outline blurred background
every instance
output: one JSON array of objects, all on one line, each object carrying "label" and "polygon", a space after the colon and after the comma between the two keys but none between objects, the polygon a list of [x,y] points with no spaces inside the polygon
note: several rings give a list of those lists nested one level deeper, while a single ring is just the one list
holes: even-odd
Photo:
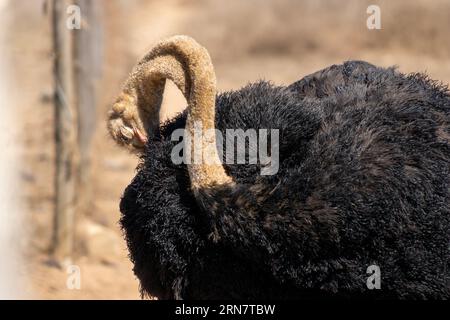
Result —
[{"label": "blurred background", "polygon": [[[159,40],[174,34],[189,34],[209,50],[215,66],[220,91],[238,89],[249,82],[265,79],[280,85],[287,85],[317,70],[352,59],[363,60],[382,66],[397,65],[402,72],[427,72],[432,78],[448,84],[450,79],[450,0],[345,1],[335,0],[106,0],[56,0],[59,17],[55,15],[55,2],[42,0],[0,0],[0,143],[0,298],[53,299],[139,299],[138,283],[133,274],[118,222],[120,216],[118,207],[121,194],[133,177],[137,158],[117,148],[108,136],[105,123],[107,109],[114,100],[133,65]],[[168,119],[186,106],[181,94],[169,83],[164,100],[162,119]],[[65,11],[71,1],[81,8],[81,30],[69,30],[63,27],[73,11]],[[381,11],[381,30],[368,30],[368,5],[378,5]]]}]

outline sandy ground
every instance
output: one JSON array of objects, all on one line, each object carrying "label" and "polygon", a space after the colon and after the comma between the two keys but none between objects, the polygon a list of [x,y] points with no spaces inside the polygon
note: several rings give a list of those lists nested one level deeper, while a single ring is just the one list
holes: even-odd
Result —
[{"label": "sandy ground", "polygon": [[[52,88],[52,61],[48,19],[42,10],[43,0],[14,0],[3,6],[2,15],[9,18],[1,21],[7,26],[1,41],[8,49],[9,55],[3,56],[2,75],[9,68],[9,89],[0,78],[1,130],[12,134],[0,135],[1,145],[12,146],[17,159],[11,160],[8,149],[0,158],[1,181],[0,188],[0,222],[20,208],[4,207],[4,198],[13,196],[3,190],[12,190],[12,182],[19,183],[23,203],[24,221],[19,243],[25,253],[20,268],[0,263],[0,275],[17,273],[15,279],[23,282],[18,292],[6,292],[12,296],[46,299],[139,299],[138,283],[134,276],[118,223],[119,217],[118,205],[121,194],[133,176],[137,159],[116,147],[108,137],[105,128],[105,112],[119,90],[120,85],[134,64],[157,40],[173,34],[188,34],[199,40],[210,50],[216,69],[220,91],[238,88],[250,82],[265,78],[277,84],[289,84],[316,70],[350,59],[366,60],[381,66],[398,65],[403,72],[426,71],[435,79],[450,83],[450,61],[448,55],[440,54],[440,28],[423,22],[423,28],[413,32],[419,39],[403,42],[404,33],[398,33],[398,41],[392,43],[392,32],[369,33],[365,29],[365,9],[355,16],[355,6],[343,9],[336,19],[326,20],[330,12],[336,11],[336,1],[332,0],[327,11],[320,10],[320,1],[305,0],[303,7],[287,10],[283,6],[288,0],[278,2],[230,1],[229,5],[218,7],[219,2],[203,0],[194,3],[183,0],[153,1],[134,0],[128,1],[112,0],[104,1],[105,55],[97,114],[97,124],[93,152],[93,186],[94,201],[89,211],[77,213],[77,232],[74,262],[81,270],[81,290],[71,290],[66,286],[69,275],[66,270],[49,259],[48,252],[50,243],[54,193],[53,188],[54,163]],[[185,101],[173,86],[169,84],[162,112],[163,118],[168,118],[185,106]],[[0,232],[1,253],[15,254],[14,241],[2,238],[17,234],[8,226],[8,233]],[[446,24],[447,16],[439,17],[424,10],[422,14]],[[6,94],[17,99],[10,109],[3,98]],[[427,39],[428,46],[414,45]],[[426,2],[417,0],[417,6],[424,6]],[[0,296],[5,293],[3,284],[0,288]],[[14,282],[7,287],[18,287]],[[319,29],[317,20],[323,20]],[[249,19],[250,14],[259,19]],[[392,24],[388,19],[386,28]]]}]

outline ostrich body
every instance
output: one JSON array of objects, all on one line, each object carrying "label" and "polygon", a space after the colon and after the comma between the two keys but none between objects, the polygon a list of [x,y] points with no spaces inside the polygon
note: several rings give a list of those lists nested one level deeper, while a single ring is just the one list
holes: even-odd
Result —
[{"label": "ostrich body", "polygon": [[[216,95],[214,72],[207,52],[189,37],[175,37],[161,43],[147,55],[134,71],[110,114],[109,129],[116,141],[137,151],[142,159],[136,176],[126,190],[120,205],[122,214],[121,223],[125,233],[135,273],[140,281],[143,293],[163,298],[192,299],[361,297],[386,298],[450,298],[450,96],[446,88],[420,74],[404,75],[391,68],[379,68],[365,62],[351,61],[316,72],[287,87],[278,87],[262,81],[237,90]],[[216,128],[225,134],[225,129],[279,129],[279,171],[276,175],[260,176],[261,165],[211,164],[173,164],[171,153],[176,143],[170,139],[174,129],[185,128],[191,133],[194,121],[200,121],[205,128]],[[158,114],[166,78],[173,80],[188,100],[188,110],[158,129]],[[367,267],[377,265],[381,272],[381,290],[369,290],[367,286]],[[217,152],[212,157],[220,158]]]}]

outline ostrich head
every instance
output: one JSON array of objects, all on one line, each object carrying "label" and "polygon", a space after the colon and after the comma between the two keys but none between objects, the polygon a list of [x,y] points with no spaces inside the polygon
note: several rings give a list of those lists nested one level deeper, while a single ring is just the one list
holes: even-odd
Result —
[{"label": "ostrich head", "polygon": [[[171,79],[182,92],[188,103],[188,113],[186,125],[187,134],[193,138],[196,125],[201,125],[203,130],[214,129],[215,123],[216,78],[211,59],[206,49],[201,46],[192,38],[185,36],[175,36],[157,44],[138,64],[127,80],[122,92],[113,106],[109,114],[108,129],[114,140],[120,145],[138,152],[143,149],[147,141],[147,136],[153,134],[159,125],[159,115],[166,79]],[[200,164],[187,164],[193,190],[196,194],[201,188],[233,184],[231,177],[226,174],[224,169],[220,162],[216,146],[216,139],[214,135],[208,139],[202,138],[201,150],[208,150],[208,159]],[[200,146],[195,146],[196,150]]]}]

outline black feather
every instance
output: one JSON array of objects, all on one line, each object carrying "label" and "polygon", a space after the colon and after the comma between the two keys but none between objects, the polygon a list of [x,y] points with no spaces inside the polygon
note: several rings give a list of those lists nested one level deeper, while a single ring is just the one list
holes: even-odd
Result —
[{"label": "black feather", "polygon": [[[184,128],[186,113],[181,114],[161,128],[159,136],[149,141],[136,176],[126,190],[121,203],[121,223],[125,233],[135,273],[140,280],[143,293],[165,298],[205,299],[256,298],[274,298],[278,299],[336,297],[381,298],[450,298],[450,97],[446,87],[420,74],[404,75],[391,68],[379,68],[364,62],[352,61],[311,74],[288,87],[278,87],[266,82],[251,84],[237,91],[220,94],[216,102],[216,125],[218,129],[280,129],[280,168],[277,175],[260,177],[260,165],[225,165],[226,170],[239,184],[238,190],[201,190],[199,200],[216,209],[214,213],[202,211],[192,194],[186,165],[173,165],[170,156],[174,143],[169,138],[174,129]],[[381,268],[381,290],[368,291],[366,269],[374,263]],[[256,193],[248,192],[251,185]]]}]

